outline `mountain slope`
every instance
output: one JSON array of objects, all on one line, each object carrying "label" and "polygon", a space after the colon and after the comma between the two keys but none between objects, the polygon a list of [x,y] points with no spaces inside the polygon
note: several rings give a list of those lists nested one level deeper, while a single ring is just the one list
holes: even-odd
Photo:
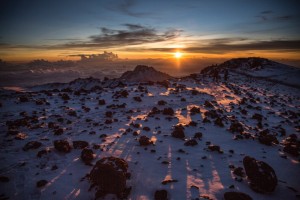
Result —
[{"label": "mountain slope", "polygon": [[237,58],[229,60],[219,65],[210,66],[206,68],[201,71],[202,74],[211,74],[213,71],[215,69],[221,72],[226,69],[230,72],[236,73],[244,75],[251,76],[255,78],[261,78],[278,83],[280,83],[292,86],[300,87],[300,69],[298,68],[287,65],[266,59],[264,58],[251,57],[247,58]]},{"label": "mountain slope", "polygon": [[150,67],[143,65],[139,65],[132,71],[128,71],[123,74],[120,78],[120,80],[124,81],[133,82],[138,82],[159,81],[163,81],[172,78],[171,76],[167,74],[156,70],[152,67]]}]

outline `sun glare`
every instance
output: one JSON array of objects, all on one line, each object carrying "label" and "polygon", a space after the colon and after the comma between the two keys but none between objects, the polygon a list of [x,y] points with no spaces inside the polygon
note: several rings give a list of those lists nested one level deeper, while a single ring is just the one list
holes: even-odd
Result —
[{"label": "sun glare", "polygon": [[182,53],[180,52],[176,52],[175,54],[174,52],[174,57],[177,58],[181,58],[182,57]]}]

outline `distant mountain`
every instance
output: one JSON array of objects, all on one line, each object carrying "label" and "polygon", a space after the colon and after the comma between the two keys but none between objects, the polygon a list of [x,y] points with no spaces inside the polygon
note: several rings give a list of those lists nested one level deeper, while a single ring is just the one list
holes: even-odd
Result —
[{"label": "distant mountain", "polygon": [[200,72],[203,74],[210,74],[215,69],[221,72],[226,69],[230,72],[241,74],[258,78],[262,78],[271,81],[288,85],[300,87],[300,69],[295,67],[276,62],[268,59],[255,57],[250,57],[248,58],[237,58],[226,61],[224,63],[217,65],[213,65],[205,68]]},{"label": "distant mountain", "polygon": [[158,81],[163,81],[172,78],[171,76],[167,74],[156,70],[152,67],[150,67],[143,65],[137,65],[133,71],[128,71],[123,74],[119,79],[122,81],[133,82],[139,82]]}]

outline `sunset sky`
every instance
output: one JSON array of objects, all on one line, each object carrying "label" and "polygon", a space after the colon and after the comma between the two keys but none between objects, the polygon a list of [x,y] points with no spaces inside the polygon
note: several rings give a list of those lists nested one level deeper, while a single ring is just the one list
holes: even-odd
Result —
[{"label": "sunset sky", "polygon": [[7,61],[28,61],[34,59],[63,60],[80,58],[75,55],[83,55],[96,54],[105,51],[111,51],[118,54],[120,58],[138,59],[153,58],[174,58],[174,53],[181,52],[183,58],[224,58],[258,56],[270,58],[300,60],[300,0],[190,0],[186,1],[180,0],[165,1],[157,0],[146,1],[124,0],[93,0],[89,1],[75,0],[2,0],[0,10],[0,59]]}]

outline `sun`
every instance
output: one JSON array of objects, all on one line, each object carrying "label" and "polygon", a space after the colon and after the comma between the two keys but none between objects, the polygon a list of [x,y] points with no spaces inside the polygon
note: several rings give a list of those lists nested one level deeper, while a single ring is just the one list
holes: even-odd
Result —
[{"label": "sun", "polygon": [[175,54],[174,52],[174,57],[177,58],[181,58],[182,57],[182,53],[180,52],[176,52]]}]

